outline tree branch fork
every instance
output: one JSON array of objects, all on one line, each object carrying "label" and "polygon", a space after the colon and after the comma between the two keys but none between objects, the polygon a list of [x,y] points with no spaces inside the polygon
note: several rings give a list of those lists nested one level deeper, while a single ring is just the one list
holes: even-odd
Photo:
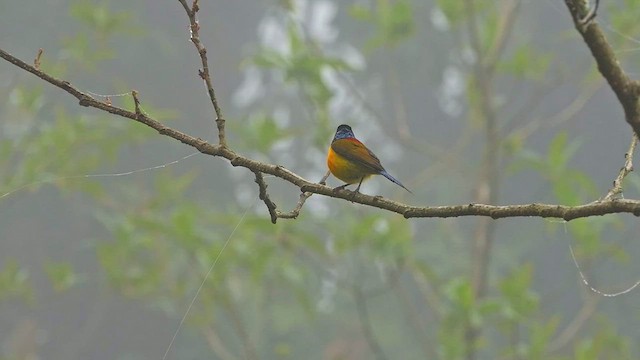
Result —
[{"label": "tree branch fork", "polygon": [[[306,200],[314,194],[340,199],[397,213],[407,218],[447,218],[467,216],[483,216],[495,219],[517,217],[529,217],[556,218],[568,221],[579,218],[619,213],[629,213],[640,217],[640,200],[623,199],[616,196],[606,196],[600,200],[581,205],[571,206],[538,203],[515,205],[466,204],[460,205],[419,207],[401,203],[378,196],[372,196],[343,189],[334,189],[325,185],[328,172],[319,183],[312,182],[279,165],[261,162],[239,154],[227,146],[224,128],[225,122],[215,96],[206,56],[206,50],[198,38],[199,25],[196,16],[199,9],[198,0],[194,1],[192,6],[188,6],[185,0],[178,0],[184,7],[190,22],[191,40],[199,53],[203,67],[198,74],[205,82],[208,94],[216,114],[215,122],[218,129],[219,144],[212,144],[200,138],[194,137],[167,126],[145,114],[140,108],[139,94],[136,90],[131,91],[135,106],[134,112],[112,105],[110,101],[101,102],[73,86],[70,82],[56,78],[41,70],[39,65],[42,52],[38,52],[33,66],[0,48],[0,57],[12,64],[65,91],[75,97],[81,106],[94,108],[144,124],[160,133],[192,147],[205,154],[226,159],[233,166],[243,167],[254,173],[260,199],[264,202],[269,212],[273,224],[279,219],[296,219]],[[269,196],[263,174],[269,174],[295,185],[301,192],[297,205],[289,212],[281,212]],[[615,194],[621,193],[621,181],[632,169],[632,147],[626,156],[627,160],[614,184]],[[636,133],[640,132],[640,120],[639,125]],[[566,0],[568,5],[573,0]]]}]

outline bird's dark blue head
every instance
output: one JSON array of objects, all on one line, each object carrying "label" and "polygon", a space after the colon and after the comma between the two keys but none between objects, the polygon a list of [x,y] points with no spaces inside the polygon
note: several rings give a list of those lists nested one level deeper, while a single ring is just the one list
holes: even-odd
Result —
[{"label": "bird's dark blue head", "polygon": [[333,141],[340,140],[338,139],[354,138],[355,136],[350,126],[343,124],[339,126],[338,125]]}]

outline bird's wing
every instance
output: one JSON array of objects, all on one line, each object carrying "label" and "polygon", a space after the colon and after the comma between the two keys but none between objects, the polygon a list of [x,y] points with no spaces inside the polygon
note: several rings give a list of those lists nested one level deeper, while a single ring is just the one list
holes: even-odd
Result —
[{"label": "bird's wing", "polygon": [[377,174],[384,170],[378,158],[363,144],[359,140],[352,138],[348,138],[346,139],[340,139],[332,142],[331,146],[334,152],[350,161],[367,168],[371,170],[371,173]]}]

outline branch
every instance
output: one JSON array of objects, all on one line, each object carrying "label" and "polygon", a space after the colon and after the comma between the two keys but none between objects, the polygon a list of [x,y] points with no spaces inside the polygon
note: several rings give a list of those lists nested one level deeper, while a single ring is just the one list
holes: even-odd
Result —
[{"label": "branch", "polygon": [[41,48],[40,48],[34,60],[34,66],[36,69],[40,69],[41,63],[41,58],[43,54],[44,50]]},{"label": "branch", "polygon": [[625,73],[599,25],[594,20],[599,2],[598,0],[593,9],[589,10],[587,6],[587,2],[583,0],[564,0],[572,16],[576,29],[582,36],[585,42],[589,48],[597,64],[599,71],[606,80],[616,95],[624,110],[626,120],[633,129],[636,135],[640,135],[640,105],[638,101],[640,93],[640,83],[632,79]]},{"label": "branch", "polygon": [[200,77],[204,80],[210,100],[214,108],[216,115],[216,122],[218,131],[219,145],[226,147],[225,122],[223,117],[221,108],[219,107],[213,86],[209,69],[206,49],[202,44],[199,37],[199,32],[200,26],[196,17],[197,13],[200,9],[198,0],[194,0],[191,8],[187,5],[186,0],[179,0],[188,16],[190,24],[190,39],[196,48],[201,59],[202,68],[198,73]]},{"label": "branch", "polygon": [[276,222],[278,217],[276,208],[276,204],[272,202],[266,190],[267,189],[267,185],[264,180],[262,173],[258,171],[254,171],[255,177],[255,181],[259,187],[259,196],[260,200],[264,201],[265,205],[266,205],[268,210],[271,217],[271,221],[274,225]]},{"label": "branch", "polygon": [[[314,183],[279,165],[260,162],[238,154],[225,146],[212,144],[169,127],[141,112],[137,113],[99,101],[79,90],[69,82],[55,78],[0,49],[0,57],[22,69],[63,90],[78,99],[81,106],[99,109],[144,124],[160,133],[192,147],[205,154],[227,159],[232,166],[238,166],[280,178],[300,188],[303,193],[317,194],[349,201],[401,214],[406,218],[445,218],[467,216],[484,216],[496,219],[512,217],[527,217],[560,218],[567,221],[578,218],[617,213],[630,213],[640,217],[640,200],[618,199],[599,201],[577,206],[568,206],[548,204],[534,204],[501,206],[478,204],[420,207],[407,205],[378,196],[371,196],[342,189],[335,190],[323,184]],[[299,212],[295,210],[289,213],[282,214],[281,218],[295,218]]]},{"label": "branch", "polygon": [[203,332],[206,340],[212,350],[220,359],[225,360],[237,360],[230,352],[226,347],[224,342],[219,336],[215,330],[210,326],[205,326],[201,331]]},{"label": "branch", "polygon": [[353,293],[354,299],[359,319],[363,334],[375,358],[379,360],[386,360],[387,358],[373,331],[366,300],[362,292],[359,288],[353,287]]},{"label": "branch", "polygon": [[590,295],[587,299],[577,314],[569,323],[564,330],[554,337],[553,341],[550,342],[548,346],[548,353],[553,353],[559,350],[570,342],[583,327],[586,322],[590,319],[597,309],[597,305],[600,298],[594,295]]},{"label": "branch", "polygon": [[[292,211],[284,213],[276,209],[277,205],[272,202],[266,190],[267,189],[267,185],[261,172],[254,171],[255,177],[255,181],[259,187],[259,198],[265,202],[271,217],[271,222],[275,224],[278,218],[289,219],[295,219],[299,214],[304,204],[309,197],[314,194],[310,192],[302,192],[298,202]],[[328,170],[319,183],[324,185],[330,173]]]},{"label": "branch", "polygon": [[[301,192],[299,200],[295,207],[292,211],[286,213],[278,212],[277,213],[278,218],[289,219],[296,219],[299,214],[306,200],[314,193],[310,192]],[[326,181],[330,174],[328,170],[318,184],[326,185]]]},{"label": "branch", "polygon": [[511,0],[503,4],[502,13],[499,20],[499,25],[495,36],[492,41],[492,45],[490,49],[488,49],[484,57],[483,62],[486,65],[488,73],[493,73],[497,66],[505,48],[509,38],[513,32],[512,30],[521,4],[521,0]]},{"label": "branch", "polygon": [[618,175],[613,182],[613,186],[604,198],[604,200],[611,200],[615,197],[622,194],[622,181],[629,173],[633,171],[633,154],[638,141],[638,136],[634,133],[629,149],[625,155],[625,162]]},{"label": "branch", "polygon": [[257,353],[256,347],[250,337],[250,335],[243,322],[242,316],[242,312],[238,310],[236,301],[231,299],[229,295],[227,294],[221,298],[230,316],[231,322],[233,325],[244,350],[244,354],[243,358],[247,360],[256,360],[260,359]]}]

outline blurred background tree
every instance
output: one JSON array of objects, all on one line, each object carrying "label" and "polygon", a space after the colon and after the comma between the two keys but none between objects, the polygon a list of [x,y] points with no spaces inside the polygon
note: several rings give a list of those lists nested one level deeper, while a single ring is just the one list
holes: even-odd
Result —
[{"label": "blurred background tree", "polygon": [[[176,359],[632,359],[640,357],[637,302],[634,293],[609,299],[592,293],[581,282],[569,246],[590,281],[602,291],[615,292],[634,284],[639,273],[636,218],[620,215],[561,222],[536,219],[412,219],[322,196],[310,197],[298,219],[271,224],[249,172],[212,157],[203,156],[136,123],[78,107],[68,96],[6,63],[0,67],[0,333],[1,359],[161,359],[179,322],[215,258],[230,241],[206,281],[167,358]],[[325,152],[337,124],[348,123],[415,195],[376,179],[365,184],[362,191],[418,205],[482,202],[499,204],[545,202],[573,205],[592,201],[605,194],[622,163],[631,137],[618,104],[598,73],[563,4],[556,1],[481,0],[449,1],[370,0],[366,1],[202,1],[199,20],[221,106],[226,111],[229,146],[250,157],[282,165],[312,180],[326,173]],[[134,88],[141,94],[143,111],[179,130],[209,140],[216,139],[214,117],[197,73],[199,59],[188,41],[188,21],[176,1],[112,1],[57,0],[45,2],[0,2],[2,48],[26,60],[43,47],[42,69],[123,107],[133,108],[128,92]],[[640,1],[614,1],[598,15],[626,69],[633,73],[638,56]],[[284,210],[295,205],[299,189],[268,177],[272,197]],[[637,197],[640,180],[632,174],[626,179],[625,194]],[[123,174],[93,177],[87,174]]]}]

